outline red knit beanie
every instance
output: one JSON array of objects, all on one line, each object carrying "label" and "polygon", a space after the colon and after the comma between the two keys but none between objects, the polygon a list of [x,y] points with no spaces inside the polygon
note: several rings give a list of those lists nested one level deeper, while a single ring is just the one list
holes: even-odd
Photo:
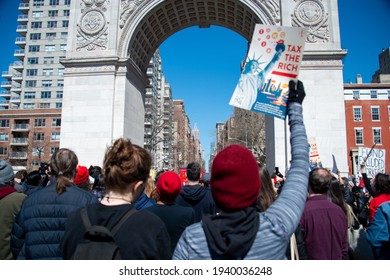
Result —
[{"label": "red knit beanie", "polygon": [[89,180],[89,173],[87,167],[83,166],[78,166],[76,175],[74,179],[74,184],[78,185],[82,185],[80,184],[84,183]]},{"label": "red knit beanie", "polygon": [[172,171],[166,171],[160,175],[156,185],[156,189],[160,197],[161,201],[168,202],[174,202],[176,198],[179,194],[181,190],[182,187],[180,178],[178,174]]},{"label": "red knit beanie", "polygon": [[254,205],[261,188],[261,183],[259,173],[259,168],[256,160],[250,151],[245,147],[238,145],[230,145],[217,154],[217,155],[213,161],[211,176],[211,192],[217,206],[222,211],[230,212],[242,209]]}]

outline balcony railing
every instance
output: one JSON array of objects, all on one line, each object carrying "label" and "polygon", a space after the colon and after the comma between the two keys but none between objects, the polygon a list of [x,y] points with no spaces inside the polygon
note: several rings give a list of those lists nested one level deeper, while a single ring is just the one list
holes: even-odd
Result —
[{"label": "balcony railing", "polygon": [[14,124],[12,127],[12,131],[29,131],[30,127],[30,125],[28,124]]},{"label": "balcony railing", "polygon": [[14,152],[10,155],[10,159],[27,159],[27,152]]},{"label": "balcony railing", "polygon": [[23,146],[28,145],[28,138],[13,138],[11,141],[11,145]]}]

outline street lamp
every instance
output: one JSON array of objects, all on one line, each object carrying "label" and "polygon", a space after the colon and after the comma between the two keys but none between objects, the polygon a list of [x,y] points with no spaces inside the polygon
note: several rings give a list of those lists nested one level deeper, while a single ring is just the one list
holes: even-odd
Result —
[{"label": "street lamp", "polygon": [[231,137],[228,137],[227,141],[228,140],[232,140],[239,141],[245,144],[245,147],[248,147],[247,143],[247,139],[244,141],[240,139]]}]

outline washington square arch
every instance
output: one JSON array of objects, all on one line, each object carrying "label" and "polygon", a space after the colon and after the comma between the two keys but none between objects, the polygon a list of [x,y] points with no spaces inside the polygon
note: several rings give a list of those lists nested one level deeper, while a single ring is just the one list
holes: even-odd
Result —
[{"label": "washington square arch", "polygon": [[[137,144],[143,146],[144,128],[144,99],[145,88],[149,81],[146,77],[146,71],[151,57],[158,47],[170,36],[179,31],[192,26],[208,27],[212,25],[222,26],[238,33],[250,42],[255,24],[260,23],[270,25],[295,26],[307,28],[306,44],[299,79],[303,81],[307,93],[304,103],[304,118],[308,137],[314,137],[320,150],[323,166],[332,167],[332,154],[336,156],[338,167],[342,173],[347,173],[347,158],[344,103],[343,95],[342,60],[347,51],[341,49],[337,0],[78,0],[72,2],[67,51],[66,57],[62,62],[65,67],[61,133],[60,146],[73,149],[77,153],[80,162],[101,165],[105,150],[116,138],[127,137]],[[267,154],[267,165],[284,167],[290,155],[289,146],[285,142],[286,136],[285,121],[267,117],[266,122]]]}]

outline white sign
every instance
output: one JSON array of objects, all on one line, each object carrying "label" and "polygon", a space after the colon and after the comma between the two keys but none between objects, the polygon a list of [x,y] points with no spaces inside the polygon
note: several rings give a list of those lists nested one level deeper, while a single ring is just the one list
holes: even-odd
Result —
[{"label": "white sign", "polygon": [[367,177],[372,178],[378,173],[385,173],[385,150],[383,149],[372,149],[371,154],[370,152],[371,148],[359,147],[358,156],[358,172],[360,172],[360,166],[363,161],[366,160]]}]

